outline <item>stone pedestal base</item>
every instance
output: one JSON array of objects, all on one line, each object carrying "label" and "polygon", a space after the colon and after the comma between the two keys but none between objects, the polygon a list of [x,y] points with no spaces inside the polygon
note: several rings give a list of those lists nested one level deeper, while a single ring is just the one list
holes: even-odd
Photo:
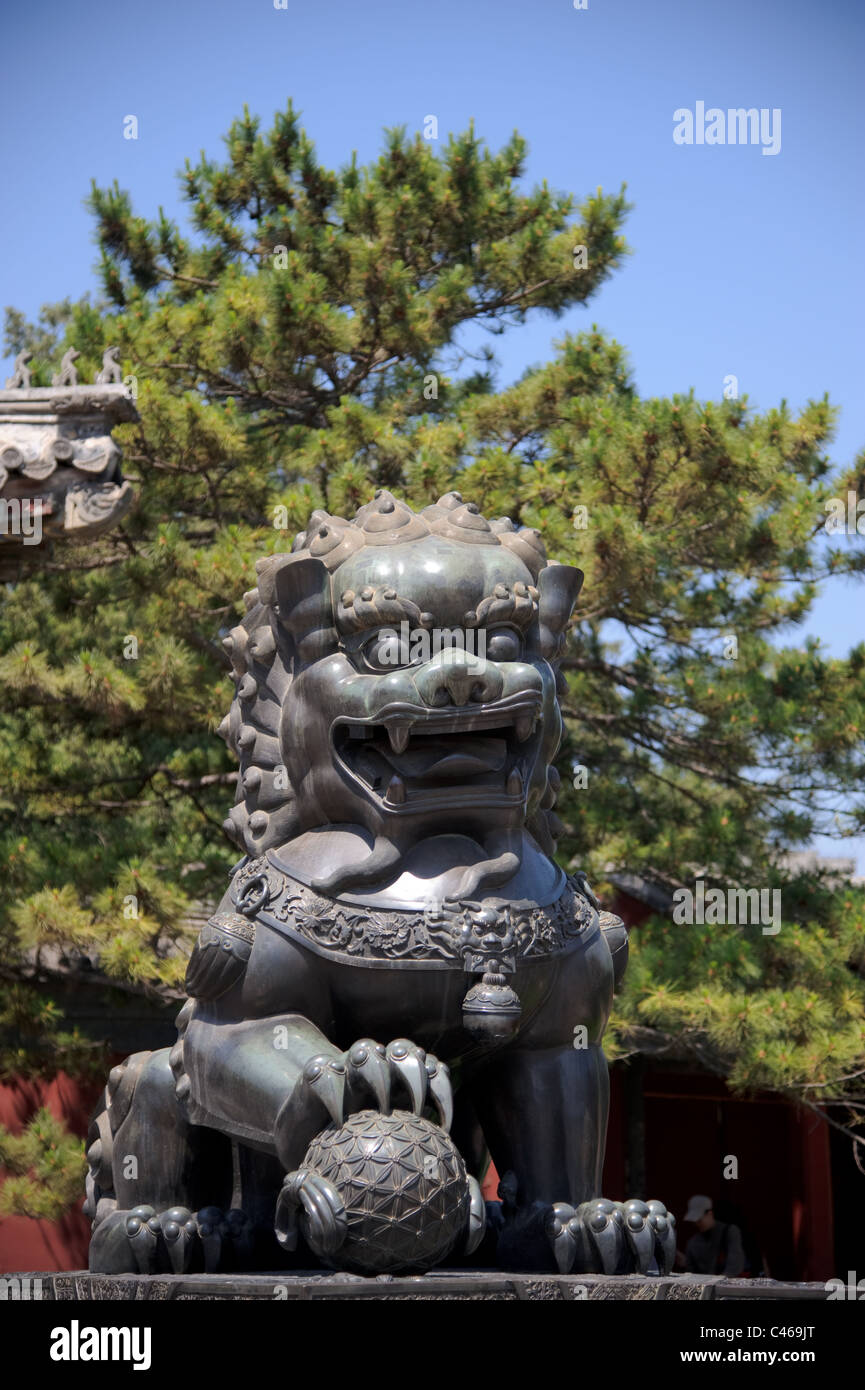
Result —
[{"label": "stone pedestal base", "polygon": [[666,1277],[581,1275],[577,1276],[510,1274],[485,1271],[453,1271],[414,1276],[381,1276],[376,1278],[315,1272],[297,1274],[109,1276],[86,1272],[9,1274],[0,1279],[0,1298],[39,1301],[206,1301],[221,1300],[266,1301],[377,1300],[556,1301],[767,1301],[826,1301],[828,1291],[823,1283],[787,1283],[766,1279],[735,1280],[717,1276],[677,1275]]}]

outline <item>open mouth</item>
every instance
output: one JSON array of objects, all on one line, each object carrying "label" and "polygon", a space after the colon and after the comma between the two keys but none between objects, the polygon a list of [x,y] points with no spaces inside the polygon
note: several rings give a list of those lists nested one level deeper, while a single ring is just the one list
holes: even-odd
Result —
[{"label": "open mouth", "polygon": [[373,720],[359,722],[341,719],[334,724],[332,734],[336,754],[347,769],[394,810],[418,800],[453,803],[454,789],[460,789],[460,805],[477,797],[516,803],[523,802],[535,759],[540,702],[522,697],[518,701],[506,700],[484,708],[460,708],[446,714],[438,709],[427,714],[413,705],[389,705]]}]

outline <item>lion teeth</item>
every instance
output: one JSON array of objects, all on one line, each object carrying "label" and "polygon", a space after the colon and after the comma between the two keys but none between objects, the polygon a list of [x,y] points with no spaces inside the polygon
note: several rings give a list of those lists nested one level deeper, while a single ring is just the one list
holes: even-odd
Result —
[{"label": "lion teeth", "polygon": [[401,804],[405,802],[406,798],[406,792],[404,782],[399,776],[395,775],[391,780],[388,787],[385,799],[388,804]]},{"label": "lion teeth", "polygon": [[518,796],[522,796],[523,790],[523,782],[522,777],[518,768],[513,768],[507,779],[506,786],[507,795]]},{"label": "lion teeth", "polygon": [[391,747],[394,753],[401,754],[405,752],[409,741],[409,727],[405,724],[399,725],[389,725],[387,729]]},{"label": "lion teeth", "polygon": [[518,717],[516,721],[516,730],[518,741],[522,742],[529,738],[533,730],[534,720],[531,715],[525,714]]}]

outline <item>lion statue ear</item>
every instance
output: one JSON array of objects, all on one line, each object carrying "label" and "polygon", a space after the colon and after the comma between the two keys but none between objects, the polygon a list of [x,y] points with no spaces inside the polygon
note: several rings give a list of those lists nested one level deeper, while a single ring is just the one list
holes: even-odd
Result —
[{"label": "lion statue ear", "polygon": [[314,661],[336,649],[339,637],[335,629],[330,574],[322,559],[297,554],[288,558],[275,575],[275,585],[278,619],[281,626],[292,635],[299,656],[304,663]]},{"label": "lion statue ear", "polygon": [[577,567],[550,561],[541,571],[538,579],[540,643],[542,655],[548,660],[556,660],[563,644],[563,635],[569,621],[584,579],[584,573]]}]

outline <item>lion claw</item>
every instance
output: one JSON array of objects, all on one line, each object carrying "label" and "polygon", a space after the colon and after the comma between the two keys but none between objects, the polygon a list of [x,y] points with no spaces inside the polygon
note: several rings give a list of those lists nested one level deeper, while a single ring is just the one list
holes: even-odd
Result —
[{"label": "lion claw", "polygon": [[391,1071],[385,1048],[371,1039],[361,1039],[351,1047],[345,1057],[347,1080],[346,1092],[347,1096],[346,1115],[369,1107],[371,1098],[375,1103],[374,1108],[385,1114],[391,1113]]},{"label": "lion claw", "polygon": [[303,1083],[310,1093],[316,1097],[328,1112],[332,1121],[337,1124],[342,1123],[345,1112],[346,1069],[343,1060],[333,1059],[323,1054],[312,1057],[306,1064],[303,1073]]},{"label": "lion claw", "polygon": [[654,1199],[648,1203],[635,1199],[620,1204],[599,1197],[575,1208],[567,1203],[554,1203],[546,1221],[546,1232],[559,1272],[595,1272],[607,1274],[646,1273],[655,1265],[660,1274],[670,1273],[675,1257],[675,1219],[662,1203]]},{"label": "lion claw", "polygon": [[173,1272],[177,1274],[187,1272],[190,1266],[193,1242],[198,1238],[198,1225],[191,1212],[185,1207],[177,1206],[162,1212],[159,1217],[159,1224]]},{"label": "lion claw", "polygon": [[370,1038],[362,1038],[340,1056],[315,1055],[304,1066],[302,1082],[304,1090],[324,1107],[333,1123],[340,1125],[352,1114],[371,1107],[386,1115],[392,1111],[395,1096],[416,1115],[421,1115],[429,1102],[435,1108],[440,1126],[447,1131],[452,1121],[453,1103],[449,1069],[435,1057],[405,1038],[394,1039],[386,1047]]}]

